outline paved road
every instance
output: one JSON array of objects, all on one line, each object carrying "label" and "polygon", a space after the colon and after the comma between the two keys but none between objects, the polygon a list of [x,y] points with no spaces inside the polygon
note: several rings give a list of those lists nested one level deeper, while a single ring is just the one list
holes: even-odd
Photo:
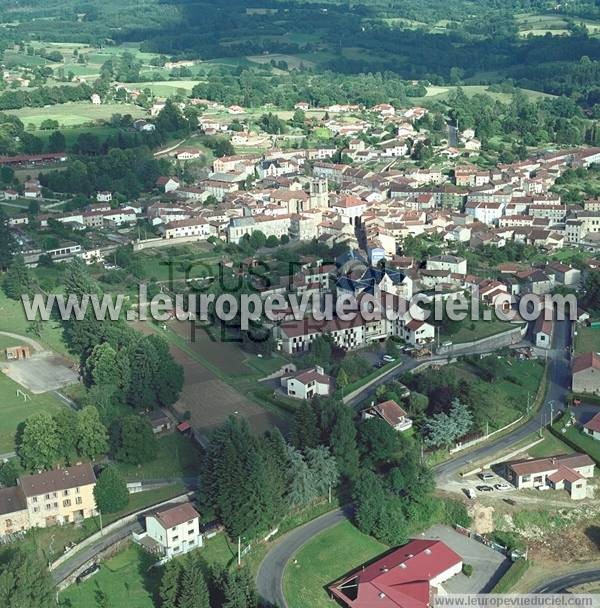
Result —
[{"label": "paved road", "polygon": [[[556,322],[553,349],[548,353],[549,361],[549,384],[546,401],[540,411],[527,422],[507,435],[483,445],[479,448],[435,467],[436,477],[441,480],[451,477],[459,472],[469,462],[493,456],[501,446],[504,449],[519,442],[548,422],[550,417],[550,404],[554,404],[554,413],[562,408],[570,385],[569,367],[572,326],[568,321]],[[338,523],[350,515],[349,511],[336,510],[283,536],[265,557],[259,569],[256,581],[260,597],[272,606],[287,608],[282,588],[284,572],[288,562],[302,545],[309,541],[313,536]],[[377,383],[348,403],[354,406],[372,395],[380,383]],[[403,366],[385,376],[381,383],[387,382],[391,379],[407,371],[408,367]],[[420,363],[415,361],[413,367]]]},{"label": "paved road", "polygon": [[534,590],[533,593],[541,593],[545,594],[560,593],[569,593],[568,589],[575,586],[600,581],[600,569],[593,570],[581,571],[573,573],[554,579],[550,582],[545,583]]},{"label": "paved road", "polygon": [[339,509],[328,513],[284,535],[281,539],[269,552],[261,564],[257,577],[257,588],[260,597],[267,602],[266,606],[279,607],[283,608],[286,604],[283,593],[283,575],[287,564],[296,552],[307,542],[317,534],[343,521],[352,514],[349,507],[346,511]]},{"label": "paved road", "polygon": [[571,323],[567,321],[560,321],[555,324],[555,332],[553,350],[549,351],[549,384],[545,404],[532,418],[509,434],[485,443],[480,447],[465,454],[459,456],[436,467],[436,474],[438,478],[446,479],[453,476],[466,467],[470,463],[493,456],[500,448],[505,449],[520,442],[524,439],[549,422],[551,409],[555,413],[564,408],[565,399],[570,387],[570,356],[568,348],[571,344]]},{"label": "paved road", "polygon": [[77,553],[69,560],[52,571],[53,578],[56,583],[60,583],[104,550],[110,547],[119,541],[131,535],[134,531],[138,533],[144,531],[138,520],[121,528],[105,536],[98,542],[83,549]]}]

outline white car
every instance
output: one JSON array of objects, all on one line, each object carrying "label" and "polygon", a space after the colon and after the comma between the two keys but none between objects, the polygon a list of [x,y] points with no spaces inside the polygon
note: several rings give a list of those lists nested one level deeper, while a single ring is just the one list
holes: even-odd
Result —
[{"label": "white car", "polygon": [[505,491],[513,489],[512,486],[506,483],[502,482],[503,483],[498,483],[494,486],[496,490],[501,491]]}]

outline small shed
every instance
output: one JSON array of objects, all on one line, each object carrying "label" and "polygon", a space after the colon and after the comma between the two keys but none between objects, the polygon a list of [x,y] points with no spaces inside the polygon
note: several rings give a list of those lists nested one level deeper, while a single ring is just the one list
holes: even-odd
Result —
[{"label": "small shed", "polygon": [[27,359],[31,357],[31,350],[29,346],[25,345],[20,345],[18,346],[10,347],[5,349],[6,359],[10,361],[20,360]]}]

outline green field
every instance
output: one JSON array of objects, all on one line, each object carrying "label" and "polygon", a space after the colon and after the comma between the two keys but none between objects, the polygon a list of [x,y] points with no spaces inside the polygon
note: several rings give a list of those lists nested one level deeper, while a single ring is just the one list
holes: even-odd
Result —
[{"label": "green field", "polygon": [[528,455],[533,458],[541,458],[572,453],[574,450],[550,432],[547,430],[543,430],[543,436],[544,440],[535,446],[527,450]]},{"label": "green field", "polygon": [[440,335],[442,340],[448,340],[453,342],[453,344],[459,344],[481,339],[511,330],[518,326],[494,318],[489,321],[482,320],[472,321],[466,320],[462,322],[458,330],[453,333],[446,333],[442,331]]},{"label": "green field", "polygon": [[578,354],[589,352],[600,352],[600,327],[592,327],[578,324],[576,327],[575,348],[575,352]]},{"label": "green field", "polygon": [[[417,105],[424,103],[435,101],[443,102],[447,99],[452,90],[459,87],[449,86],[427,86],[427,94],[423,97],[417,97],[411,98],[411,102]],[[508,93],[500,93],[488,91],[488,85],[462,85],[461,88],[466,95],[470,97],[477,94],[484,94],[504,103],[509,103],[512,98],[512,94]],[[520,89],[528,98],[531,102],[546,97],[551,97],[551,95],[537,91],[526,89]]]},{"label": "green field", "polygon": [[372,559],[387,550],[387,546],[358,531],[350,522],[346,521],[316,536],[299,550],[293,561],[288,564],[284,577],[284,592],[289,608],[331,608],[334,604],[328,597],[324,587],[365,562]]},{"label": "green field", "polygon": [[161,96],[171,96],[177,94],[182,90],[185,94],[189,94],[195,85],[198,84],[198,80],[165,80],[163,81],[155,81],[131,83],[125,84],[129,88],[134,88],[142,90],[146,89],[150,89],[154,95]]},{"label": "green field", "polygon": [[[103,605],[107,606],[135,608],[154,608],[154,602],[160,581],[160,569],[149,569],[155,562],[154,557],[133,545],[102,564],[101,569],[95,576],[83,583],[69,587],[61,596],[62,601],[67,600],[72,608],[91,608]],[[105,593],[108,601],[104,604],[100,603],[100,597]]]},{"label": "green field", "polygon": [[171,434],[161,437],[158,441],[159,447],[157,457],[151,462],[139,466],[122,463],[117,465],[127,482],[147,479],[161,479],[166,478],[171,479],[183,476],[196,477],[200,472],[201,462],[200,453],[195,443],[179,434]]},{"label": "green field", "polygon": [[586,435],[578,428],[574,426],[566,427],[567,416],[562,416],[564,417],[553,425],[554,429],[574,445],[577,447],[578,451],[586,453],[599,464],[600,462],[600,441],[592,438]]},{"label": "green field", "polygon": [[109,120],[113,114],[129,114],[136,118],[146,116],[146,112],[138,106],[131,104],[106,104],[94,105],[89,102],[74,102],[41,108],[26,108],[7,112],[20,118],[25,125],[33,124],[37,128],[45,120],[50,119],[58,121],[60,126],[68,127]]},{"label": "green field", "polygon": [[44,322],[41,335],[40,337],[31,335],[28,331],[32,324],[26,319],[21,302],[7,298],[3,291],[0,289],[0,331],[5,331],[29,337],[38,341],[50,349],[64,355],[68,354],[64,343],[62,339],[62,326],[57,321],[52,321]]},{"label": "green field", "polygon": [[31,399],[25,403],[22,396],[17,396],[16,391],[22,387],[0,372],[0,454],[15,451],[15,435],[18,425],[24,421],[31,414],[43,411],[54,413],[60,409],[61,405],[57,398],[51,393],[36,395],[30,394]]}]

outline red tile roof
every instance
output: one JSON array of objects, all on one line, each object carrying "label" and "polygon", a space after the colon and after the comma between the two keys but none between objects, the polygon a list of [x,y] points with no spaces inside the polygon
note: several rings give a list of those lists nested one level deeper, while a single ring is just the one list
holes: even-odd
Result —
[{"label": "red tile roof", "polygon": [[375,405],[372,409],[393,427],[399,424],[407,415],[407,414],[398,403],[393,400],[389,400]]},{"label": "red tile roof", "polygon": [[355,571],[329,587],[332,594],[350,608],[371,608],[375,606],[382,608],[427,608],[430,604],[431,588],[429,582],[451,568],[462,564],[462,558],[441,541],[427,540],[412,540],[408,544],[393,551],[367,566]]},{"label": "red tile roof", "polygon": [[591,368],[596,369],[600,369],[600,355],[593,352],[585,353],[578,356],[574,359],[572,369],[573,373],[576,373],[587,370]]},{"label": "red tile roof", "polygon": [[154,511],[151,515],[156,518],[163,528],[168,529],[199,517],[199,514],[190,503],[182,503],[184,504],[172,505],[166,505]]},{"label": "red tile roof", "polygon": [[582,426],[587,429],[591,431],[600,433],[600,413],[597,413],[595,416]]},{"label": "red tile roof", "polygon": [[517,461],[507,463],[510,468],[519,476],[558,470],[560,468],[566,468],[575,469],[586,466],[593,465],[594,461],[586,454],[577,454],[576,454]]}]

